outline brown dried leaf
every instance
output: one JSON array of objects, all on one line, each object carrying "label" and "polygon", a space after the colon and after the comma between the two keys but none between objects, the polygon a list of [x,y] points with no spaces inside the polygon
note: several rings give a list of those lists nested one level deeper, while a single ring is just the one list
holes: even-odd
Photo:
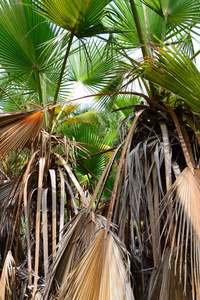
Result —
[{"label": "brown dried leaf", "polygon": [[126,254],[117,238],[109,231],[105,240],[105,229],[101,229],[94,238],[90,246],[69,275],[67,283],[61,294],[59,295],[58,299],[62,300],[66,299],[71,300],[85,299],[90,300],[96,299],[97,300],[120,300],[122,299],[133,300],[134,298],[129,279]]},{"label": "brown dried leaf", "polygon": [[11,300],[12,298],[13,291],[13,287],[15,283],[15,261],[13,257],[11,252],[9,251],[6,257],[6,258],[2,272],[0,282],[0,300]]},{"label": "brown dried leaf", "polygon": [[30,145],[36,141],[39,132],[42,126],[43,122],[43,112],[41,111],[35,110],[30,112],[22,113],[4,114],[0,114],[0,155],[2,159],[14,148],[30,147]]}]

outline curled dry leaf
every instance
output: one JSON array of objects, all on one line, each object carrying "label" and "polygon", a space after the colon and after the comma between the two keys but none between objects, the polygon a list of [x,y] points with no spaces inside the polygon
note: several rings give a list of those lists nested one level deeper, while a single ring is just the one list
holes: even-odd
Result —
[{"label": "curled dry leaf", "polygon": [[[183,170],[183,171],[173,185],[163,200],[164,205],[163,214],[166,210],[168,215],[163,230],[163,234],[165,231],[167,235],[166,244],[172,231],[169,261],[175,256],[175,272],[183,282],[184,286],[184,292],[186,293],[188,270],[190,270],[191,274],[192,295],[194,299],[196,293],[198,300],[200,297],[200,264],[199,260],[200,246],[200,175],[200,169],[195,169],[193,174],[192,170],[188,167]],[[171,213],[167,212],[171,204]],[[188,263],[187,257],[191,257]]]}]

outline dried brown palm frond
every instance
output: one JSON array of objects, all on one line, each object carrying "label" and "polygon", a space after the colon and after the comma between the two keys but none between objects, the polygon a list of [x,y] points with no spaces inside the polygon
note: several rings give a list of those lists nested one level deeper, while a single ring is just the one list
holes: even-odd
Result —
[{"label": "dried brown palm frond", "polygon": [[157,269],[154,269],[151,275],[149,282],[148,291],[147,289],[145,298],[149,300],[185,300],[192,300],[192,294],[191,294],[189,282],[187,282],[186,292],[185,296],[184,293],[183,282],[179,281],[179,277],[175,275],[175,271],[174,267],[175,265],[175,261],[174,257],[172,257],[172,261],[170,266],[169,263],[170,250],[169,247],[166,251],[162,261]]},{"label": "dried brown palm frond", "polygon": [[[21,255],[18,250],[20,246],[20,226],[24,225],[24,229],[23,234],[26,238],[25,251],[27,251],[28,283],[30,288],[32,285],[33,270],[35,270],[34,287],[34,294],[37,290],[37,279],[47,275],[49,269],[48,256],[56,253],[56,243],[61,239],[64,225],[67,222],[78,212],[74,195],[75,188],[77,188],[86,206],[88,202],[71,167],[74,161],[72,156],[76,144],[71,145],[70,143],[61,137],[57,138],[41,130],[40,148],[29,157],[29,160],[23,168],[18,179],[12,187],[10,183],[0,186],[1,195],[0,196],[0,229],[7,229],[2,231],[5,235],[0,235],[0,244],[4,243],[4,250],[0,251],[3,256],[0,264],[3,265],[4,253],[6,257],[8,249],[12,249],[13,253],[16,253],[16,257]],[[16,259],[17,264],[22,261]],[[68,163],[65,160],[67,155]],[[42,211],[42,220],[41,217],[41,209]],[[60,163],[57,164],[59,158]],[[65,210],[66,205],[67,213]]]},{"label": "dried brown palm frond", "polygon": [[0,151],[1,159],[3,158],[14,148],[30,147],[32,143],[36,142],[38,135],[43,123],[43,112],[39,110],[32,110],[34,111],[18,113],[0,114]]},{"label": "dried brown palm frond", "polygon": [[[162,203],[164,204],[163,213],[168,211],[171,204],[171,214],[167,213],[167,218],[162,233],[166,235],[166,244],[169,239],[170,234],[172,231],[172,238],[170,248],[169,263],[174,255],[175,261],[174,265],[175,272],[179,277],[180,281],[183,281],[184,293],[186,292],[188,277],[191,277],[192,295],[194,299],[200,298],[200,261],[199,257],[200,249],[200,200],[200,170],[195,168],[194,172],[187,166],[182,172],[171,188],[163,199]],[[190,273],[187,271],[190,270]]]},{"label": "dried brown palm frond", "polygon": [[0,282],[0,300],[11,300],[13,295],[13,288],[15,284],[15,261],[10,251],[9,251],[6,257],[6,258],[2,272]]},{"label": "dried brown palm frond", "polygon": [[[128,175],[118,194],[123,194],[123,202],[116,206],[115,215],[118,215],[118,219],[116,216],[116,223],[119,224],[119,230],[118,235],[124,243],[126,235],[124,234],[127,224],[127,216],[129,213],[134,226],[131,226],[129,231],[130,235],[129,246],[133,254],[135,255],[143,252],[143,248],[151,247],[152,254],[155,267],[158,264],[160,248],[159,242],[160,232],[156,219],[158,212],[156,208],[163,197],[163,183],[161,177],[162,168],[164,157],[162,144],[160,142],[157,138],[148,138],[145,142],[137,144],[137,146],[131,150],[127,158],[127,171]],[[118,197],[118,202],[120,202],[120,197]]]},{"label": "dried brown palm frond", "polygon": [[7,199],[10,193],[10,192],[12,185],[12,181],[7,181],[9,182],[2,183],[0,186],[0,210],[1,212],[2,208],[4,208],[5,205],[9,205],[9,203],[7,203]]},{"label": "dried brown palm frond", "polygon": [[91,240],[97,231],[103,227],[105,227],[106,221],[104,217],[98,215],[94,215],[94,213],[90,213],[88,214],[86,210],[81,210],[66,226],[66,231],[62,238],[61,242],[57,246],[57,253],[51,269],[49,273],[44,294],[44,299],[49,299],[50,294],[56,295],[58,287],[64,288],[65,284],[67,278],[72,269],[83,254],[89,245]]},{"label": "dried brown palm frond", "polygon": [[[190,149],[189,156],[194,156],[193,162],[197,164],[199,159],[199,148],[195,140],[193,130],[183,120],[179,120],[180,126],[186,127],[183,137],[187,142],[185,147],[183,148],[180,142],[181,140],[177,133],[178,132],[170,113],[165,111],[157,114],[150,109],[143,112],[142,116],[137,123],[137,128],[133,135],[131,142],[130,151],[126,156],[124,160],[124,171],[117,192],[117,200],[114,209],[114,221],[119,227],[118,236],[126,245],[131,254],[131,266],[134,271],[135,279],[135,287],[137,299],[145,298],[145,290],[152,272],[155,273],[154,268],[157,269],[162,262],[162,257],[166,239],[167,236],[167,244],[172,244],[173,239],[174,225],[176,221],[177,211],[174,213],[175,203],[173,206],[170,201],[162,202],[165,210],[160,204],[164,196],[170,189],[177,177],[176,165],[180,171],[178,177],[187,164],[187,159],[184,160],[184,151]],[[182,262],[187,258],[190,266],[190,257],[191,239],[189,239],[186,256],[184,251]],[[187,277],[187,283],[190,282],[190,273],[181,272],[181,278]],[[172,254],[180,252],[174,244],[170,258],[172,259]],[[185,238],[189,225],[183,229]],[[197,243],[196,240],[192,249],[193,253]],[[177,267],[181,265],[180,258],[177,263]],[[172,272],[170,277],[175,278],[175,273]],[[180,217],[177,226],[181,225]],[[193,276],[194,280],[198,281],[194,274]],[[165,227],[166,217],[168,222]],[[172,226],[169,220],[173,220]],[[198,257],[196,251],[195,257]]]},{"label": "dried brown palm frond", "polygon": [[127,263],[127,254],[119,240],[109,231],[105,240],[105,230],[103,227],[95,236],[90,246],[69,275],[66,285],[60,291],[58,298],[60,300],[66,299],[70,300],[74,299],[78,300],[79,299],[95,300],[114,299],[118,300],[125,299],[130,300],[134,298],[130,283],[128,271],[129,269]]},{"label": "dried brown palm frond", "polygon": [[[12,253],[14,253],[17,245],[19,249],[19,254],[18,258],[17,263],[22,262],[25,258],[23,249],[22,245],[23,243],[20,236],[15,232],[12,238],[11,235],[11,233],[14,223],[16,216],[15,212],[16,212],[17,205],[19,194],[20,187],[18,182],[13,183],[11,180],[0,185],[0,269],[5,261],[8,250],[12,250]],[[11,244],[11,239],[13,240]]]}]

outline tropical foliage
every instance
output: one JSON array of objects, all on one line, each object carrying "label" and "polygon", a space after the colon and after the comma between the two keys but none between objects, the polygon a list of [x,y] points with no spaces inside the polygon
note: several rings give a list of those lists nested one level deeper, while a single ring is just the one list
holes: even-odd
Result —
[{"label": "tropical foliage", "polygon": [[[198,35],[200,20],[200,4],[198,0],[151,0],[77,0],[73,1],[21,0],[2,0],[0,6],[0,102],[1,106],[0,129],[0,299],[136,299],[159,300],[200,299],[200,188],[199,83],[200,73],[196,62],[199,52],[194,51],[194,34]],[[84,101],[85,95],[74,100],[74,94],[82,84],[94,99],[92,109],[80,108],[80,101]]]}]

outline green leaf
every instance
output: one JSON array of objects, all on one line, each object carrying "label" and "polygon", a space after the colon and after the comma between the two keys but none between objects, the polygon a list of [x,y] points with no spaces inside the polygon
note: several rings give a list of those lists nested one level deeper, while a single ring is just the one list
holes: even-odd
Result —
[{"label": "green leaf", "polygon": [[66,119],[60,122],[70,123],[68,124],[78,123],[76,122],[81,123],[95,123],[96,120],[97,122],[96,113],[95,115],[95,110],[91,110],[93,111],[89,111],[72,117]]},{"label": "green leaf", "polygon": [[51,21],[61,27],[69,31],[73,31],[76,36],[80,38],[95,35],[104,32],[104,28],[101,22],[101,20],[104,14],[104,8],[112,0],[95,0],[97,1],[89,0],[76,0],[72,1],[58,0],[32,0],[32,3],[37,6],[37,11],[41,14],[45,15]]},{"label": "green leaf", "polygon": [[200,111],[200,88],[199,84],[200,78],[200,73],[190,58],[183,52],[178,52],[174,46],[169,47],[159,48],[155,51],[155,56],[149,61],[143,64],[142,65],[142,74],[143,76],[145,71],[145,78],[158,85],[173,93],[188,105],[189,105],[194,112],[199,113]]},{"label": "green leaf", "polygon": [[198,0],[181,0],[177,1],[171,0],[142,0],[146,5],[164,18],[167,16],[167,21],[168,33],[175,29],[177,30],[176,26],[179,26],[182,30],[187,31],[188,31],[188,27],[198,26],[198,24],[196,24],[200,22],[200,4]]},{"label": "green leaf", "polygon": [[[35,73],[35,69],[40,73],[45,71],[49,65],[53,66],[46,71],[46,77],[49,78],[49,82],[53,82],[57,69],[60,65],[59,60],[62,54],[62,50],[58,48],[56,44],[52,47],[51,52],[41,46],[48,41],[56,37],[60,30],[58,27],[52,24],[29,8],[23,5],[16,0],[2,0],[0,6],[0,56],[1,66],[9,76],[9,81],[13,80],[24,85],[23,90],[25,86],[33,91],[37,90]],[[30,4],[30,0],[24,0],[23,4]],[[54,66],[54,73],[52,70]]]},{"label": "green leaf", "polygon": [[[99,124],[90,124],[76,123],[73,125],[74,126],[65,124],[65,126],[63,129],[64,133],[69,136],[73,136],[74,137],[76,141],[78,141],[84,145],[82,146],[86,147],[86,148],[88,152],[87,156],[90,155],[98,153],[109,148],[108,146],[103,143],[103,139],[102,132],[101,132]],[[100,155],[89,158],[85,160],[81,161],[84,165],[86,167],[94,174],[98,177],[99,175],[99,178],[104,169],[108,161],[109,155],[110,154],[105,153],[102,155]],[[77,166],[77,171],[83,174],[83,175],[88,173],[87,172],[81,168],[82,167]],[[77,158],[81,158],[86,155],[85,153],[78,151],[78,155]]]}]

